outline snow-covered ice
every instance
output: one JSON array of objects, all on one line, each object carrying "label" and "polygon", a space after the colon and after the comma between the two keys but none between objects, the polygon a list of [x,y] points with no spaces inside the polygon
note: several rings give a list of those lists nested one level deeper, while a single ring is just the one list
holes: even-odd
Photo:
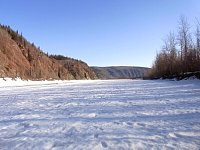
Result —
[{"label": "snow-covered ice", "polygon": [[90,81],[45,81],[41,82],[37,81],[9,81],[0,80],[0,149],[4,150],[15,149],[21,150],[36,149],[51,149],[55,150],[64,149],[120,149],[132,149],[136,150],[143,149],[185,149],[200,150],[200,80],[174,81],[164,81],[160,80],[154,81],[132,80]]}]

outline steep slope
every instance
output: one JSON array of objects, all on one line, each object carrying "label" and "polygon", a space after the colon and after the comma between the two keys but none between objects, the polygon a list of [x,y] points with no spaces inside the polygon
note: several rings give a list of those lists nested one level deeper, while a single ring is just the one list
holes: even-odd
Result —
[{"label": "steep slope", "polygon": [[[81,76],[83,75],[78,76],[81,71],[82,74],[82,65],[81,65],[77,62],[73,69],[69,67],[68,68],[64,67],[64,65],[55,59],[49,57],[45,54],[38,48],[32,42],[32,44],[26,40],[23,36],[14,31],[8,26],[0,26],[0,77],[9,77],[14,78],[19,77],[23,79],[41,80],[44,79],[94,79],[96,78],[95,74],[89,74],[89,72],[87,77]],[[74,72],[77,72],[77,78],[75,75],[74,77]],[[87,65],[83,67],[89,68]],[[80,67],[76,67],[76,65],[78,66]]]},{"label": "steep slope", "polygon": [[69,71],[75,78],[80,80],[81,79],[97,79],[95,72],[89,67],[88,66],[86,63],[80,60],[78,60],[71,58],[60,55],[50,55],[50,58],[52,58],[56,59],[58,63],[62,65],[65,69],[69,70]]},{"label": "steep slope", "polygon": [[145,72],[150,68],[141,67],[137,67],[123,66],[114,66],[112,67],[92,67],[92,68],[96,74],[97,74],[98,78],[103,79],[129,79],[140,78],[144,77]]}]

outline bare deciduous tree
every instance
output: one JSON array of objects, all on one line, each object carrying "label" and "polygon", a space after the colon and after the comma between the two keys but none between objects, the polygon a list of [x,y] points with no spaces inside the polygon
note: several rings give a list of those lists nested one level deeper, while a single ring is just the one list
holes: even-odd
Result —
[{"label": "bare deciduous tree", "polygon": [[155,77],[171,77],[188,72],[191,72],[200,71],[200,26],[199,22],[197,23],[196,30],[195,39],[196,37],[196,43],[193,42],[194,36],[193,39],[190,30],[190,26],[186,18],[182,16],[180,19],[179,23],[179,27],[177,36],[175,36],[175,34],[171,32],[169,34],[164,41],[164,44],[160,53],[157,54],[155,61],[150,72],[150,76]]}]

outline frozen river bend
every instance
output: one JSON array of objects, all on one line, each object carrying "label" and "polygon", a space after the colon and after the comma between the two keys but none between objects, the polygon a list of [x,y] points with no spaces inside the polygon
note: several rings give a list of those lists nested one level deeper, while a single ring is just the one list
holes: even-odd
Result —
[{"label": "frozen river bend", "polygon": [[200,81],[196,80],[180,81],[154,81],[132,80],[119,80],[117,81],[76,81],[60,82],[57,84],[40,84],[17,86],[0,86],[0,149],[6,150],[9,149],[56,149],[111,149],[117,149],[121,150],[126,149],[170,149],[181,149],[200,150]]}]

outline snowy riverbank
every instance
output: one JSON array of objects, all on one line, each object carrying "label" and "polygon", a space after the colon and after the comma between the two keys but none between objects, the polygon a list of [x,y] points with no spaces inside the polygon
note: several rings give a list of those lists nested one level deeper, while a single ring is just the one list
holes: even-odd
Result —
[{"label": "snowy riverbank", "polygon": [[5,87],[24,86],[45,85],[60,84],[73,84],[84,83],[88,83],[86,82],[90,83],[98,81],[99,80],[46,80],[38,81],[26,80],[22,80],[19,78],[14,79],[10,78],[0,78],[0,87]]},{"label": "snowy riverbank", "polygon": [[[26,86],[37,85],[41,85],[58,84],[67,84],[90,83],[94,83],[100,81],[108,81],[106,82],[116,81],[114,80],[37,80],[23,80],[19,78],[11,79],[13,78],[0,78],[0,87],[4,87],[19,86]],[[175,79],[157,79],[157,81],[179,81],[176,83],[181,82],[191,82],[196,83],[200,82],[200,80],[198,79],[194,76],[191,77],[183,80],[178,80],[174,78]],[[126,81],[129,79],[119,79],[121,80],[115,80],[117,81]],[[135,81],[137,81],[136,79]],[[130,80],[131,82],[131,79]]]}]

